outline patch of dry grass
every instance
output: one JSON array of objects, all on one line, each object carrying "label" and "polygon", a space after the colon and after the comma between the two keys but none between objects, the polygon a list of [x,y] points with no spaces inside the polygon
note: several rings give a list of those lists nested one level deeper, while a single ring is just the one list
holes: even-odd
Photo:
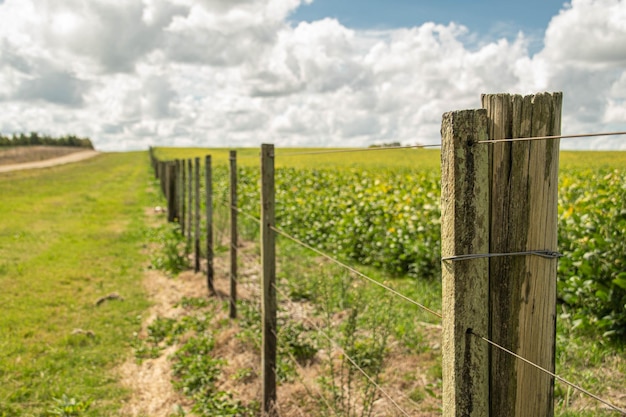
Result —
[{"label": "patch of dry grass", "polygon": [[0,165],[8,165],[31,162],[56,158],[77,152],[84,151],[85,148],[74,147],[42,146],[34,146],[30,147],[18,147],[0,148]]}]

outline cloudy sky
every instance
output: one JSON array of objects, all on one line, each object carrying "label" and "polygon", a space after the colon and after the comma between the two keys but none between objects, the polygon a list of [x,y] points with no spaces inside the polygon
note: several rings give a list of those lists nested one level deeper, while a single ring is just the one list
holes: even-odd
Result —
[{"label": "cloudy sky", "polygon": [[[0,0],[0,133],[36,131],[55,135],[69,133],[91,137],[99,150],[145,149],[148,145],[171,146],[242,147],[274,142],[277,146],[364,146],[374,143],[399,141],[405,144],[438,143],[441,115],[446,111],[480,107],[480,93],[560,91],[564,92],[563,133],[626,131],[626,0],[572,0],[569,4],[551,0],[508,1],[496,0],[183,0]],[[626,150],[626,137],[563,140],[562,148]]]}]

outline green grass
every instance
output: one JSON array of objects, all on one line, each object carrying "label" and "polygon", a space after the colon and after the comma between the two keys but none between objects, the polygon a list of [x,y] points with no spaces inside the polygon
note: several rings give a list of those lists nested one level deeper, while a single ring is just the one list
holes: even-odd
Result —
[{"label": "green grass", "polygon": [[[89,161],[48,169],[0,174],[0,301],[0,416],[40,416],[55,410],[63,398],[80,402],[93,401],[85,415],[94,416],[115,415],[127,394],[118,381],[113,369],[127,357],[132,333],[139,328],[142,313],[148,306],[141,283],[146,256],[142,249],[145,242],[144,208],[156,197],[150,195],[150,175],[146,153],[103,154]],[[96,307],[95,300],[113,292],[119,293],[125,300],[110,300]],[[94,336],[72,333],[75,328],[93,332]]]}]

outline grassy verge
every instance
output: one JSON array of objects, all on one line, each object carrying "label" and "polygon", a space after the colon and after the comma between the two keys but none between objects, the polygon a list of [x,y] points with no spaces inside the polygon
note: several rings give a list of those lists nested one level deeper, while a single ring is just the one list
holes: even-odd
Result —
[{"label": "grassy verge", "polygon": [[[144,209],[150,202],[148,165],[146,153],[103,154],[90,161],[50,169],[0,174],[0,285],[3,289],[0,294],[0,416],[26,416],[59,415],[64,410],[88,408],[82,415],[97,416],[114,415],[127,394],[111,370],[128,354],[128,343],[141,321],[141,314],[147,306],[141,283],[145,238]],[[95,302],[115,292],[120,296]]]}]

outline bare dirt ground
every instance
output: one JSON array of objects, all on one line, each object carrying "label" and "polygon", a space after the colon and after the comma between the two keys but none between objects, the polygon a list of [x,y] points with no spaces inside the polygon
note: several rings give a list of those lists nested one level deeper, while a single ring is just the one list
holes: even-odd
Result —
[{"label": "bare dirt ground", "polygon": [[[186,405],[187,402],[183,396],[174,390],[171,381],[171,365],[167,357],[173,353],[177,346],[171,346],[157,359],[147,359],[140,364],[131,356],[119,369],[123,384],[132,390],[133,394],[131,400],[125,404],[121,411],[121,415],[136,417],[144,416],[159,417],[167,417],[173,414],[173,407],[177,405]],[[189,274],[174,280],[157,271],[148,271],[144,279],[144,285],[149,296],[154,304],[150,309],[148,317],[144,322],[143,330],[158,317],[176,318],[182,315],[183,311],[173,306],[184,296],[194,297],[201,292],[199,281]]]},{"label": "bare dirt ground", "polygon": [[51,167],[81,161],[96,156],[99,152],[82,148],[70,147],[19,147],[0,151],[0,173],[20,170]]},{"label": "bare dirt ground", "polygon": [[[177,406],[187,410],[191,407],[189,400],[174,390],[171,382],[172,372],[169,357],[180,346],[174,345],[165,350],[159,358],[145,360],[140,364],[131,356],[119,369],[123,384],[133,391],[132,399],[121,409],[121,415],[132,417],[168,417],[174,414]],[[142,326],[142,334],[146,332],[147,327],[158,317],[169,318],[180,318],[189,313],[182,307],[175,306],[185,297],[192,298],[208,296],[206,285],[206,276],[201,272],[186,271],[173,278],[161,272],[152,270],[145,273],[144,284],[148,295],[153,304]],[[254,366],[259,367],[260,361],[255,353],[245,351],[233,345],[236,341],[237,326],[235,322],[231,329],[223,329],[216,338],[215,354],[229,358],[225,371],[230,375],[234,374],[238,367]],[[216,257],[215,262],[216,283],[217,298],[223,298],[228,291],[227,268],[224,257]],[[251,295],[249,283],[244,283],[244,278],[250,274],[254,275],[253,279],[258,276],[256,267],[249,271],[242,271],[242,282],[238,294],[241,299],[246,299]],[[260,383],[255,375],[256,385],[255,389],[239,393],[238,398],[246,397],[250,399],[259,397]],[[220,321],[228,320],[226,312],[216,309],[213,321],[217,327]],[[233,382],[226,378],[225,383]]]}]

